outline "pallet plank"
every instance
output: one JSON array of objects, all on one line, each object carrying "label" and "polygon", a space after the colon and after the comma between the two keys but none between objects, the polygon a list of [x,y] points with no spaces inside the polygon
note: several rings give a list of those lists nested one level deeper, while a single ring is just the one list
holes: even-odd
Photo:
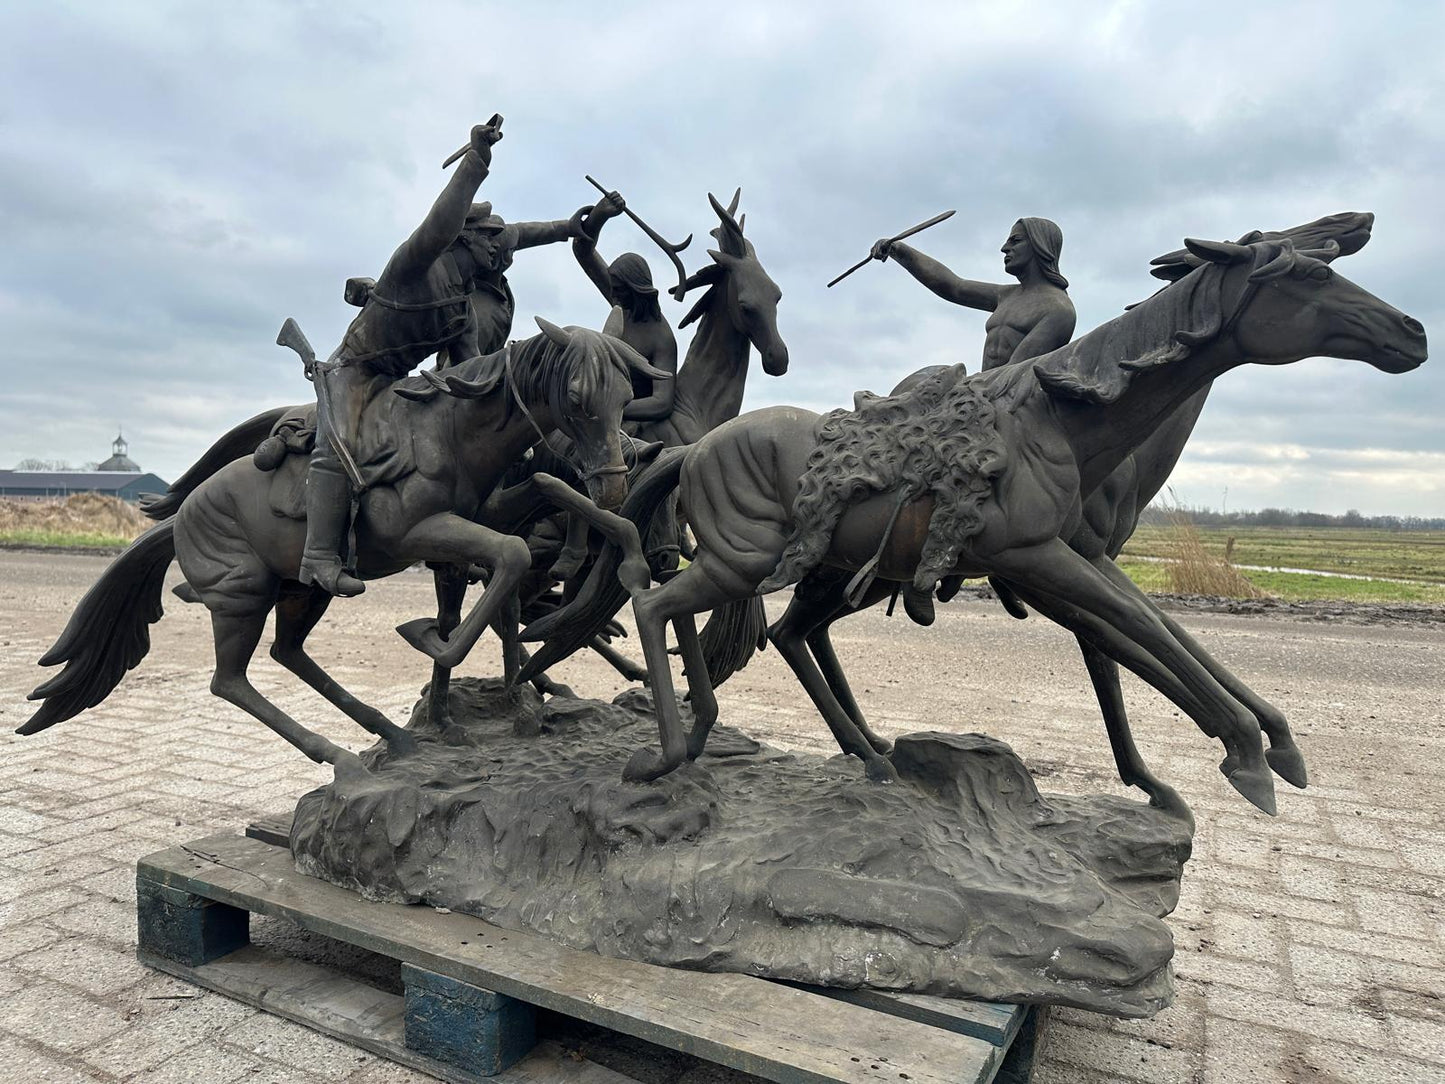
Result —
[{"label": "pallet plank", "polygon": [[483,1078],[408,1049],[404,1040],[404,997],[374,988],[337,971],[251,945],[213,962],[193,967],[143,950],[136,955],[144,964],[271,1013],[452,1084],[478,1084],[483,1080],[500,1084],[636,1084],[635,1080],[589,1061],[572,1058],[555,1043],[542,1043],[521,1061],[497,1075]]},{"label": "pallet plank", "polygon": [[344,889],[297,873],[288,852],[247,837],[217,835],[141,859],[138,870],[155,881],[255,912],[287,918],[301,926],[536,1005],[785,1084],[869,1084],[905,1080],[918,1084],[991,1082],[1003,1057],[999,1048],[983,1040],[747,976],[687,972],[573,950],[534,933],[501,929],[460,914],[439,914],[431,909],[369,902]]},{"label": "pallet plank", "polygon": [[807,985],[800,987],[816,994],[985,1040],[996,1046],[1008,1046],[1012,1041],[1029,1010],[1026,1006],[868,989],[843,989]]}]

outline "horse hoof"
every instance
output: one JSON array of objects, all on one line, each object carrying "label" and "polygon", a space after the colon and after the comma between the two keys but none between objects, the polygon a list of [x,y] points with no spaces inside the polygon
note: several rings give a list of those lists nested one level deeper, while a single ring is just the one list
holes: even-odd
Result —
[{"label": "horse hoof", "polygon": [[419,618],[396,626],[396,631],[413,647],[434,659],[445,651],[447,643],[440,633],[436,618]]},{"label": "horse hoof", "polygon": [[898,783],[899,777],[896,770],[890,761],[883,757],[870,758],[866,763],[865,776],[870,782],[884,784]]},{"label": "horse hoof", "polygon": [[343,750],[337,754],[332,762],[335,782],[339,784],[364,782],[370,779],[372,774],[356,754]]},{"label": "horse hoof", "polygon": [[1134,785],[1145,791],[1149,798],[1150,807],[1158,810],[1166,815],[1185,822],[1192,831],[1194,823],[1193,813],[1178,791],[1172,787],[1153,778],[1147,784],[1136,781]]},{"label": "horse hoof", "polygon": [[668,762],[667,758],[649,749],[639,749],[630,758],[623,772],[623,782],[641,783],[654,780],[674,769],[678,764]]},{"label": "horse hoof", "polygon": [[388,750],[392,755],[400,757],[411,755],[417,751],[419,744],[415,736],[407,731],[399,728],[394,734],[388,735],[385,739]]},{"label": "horse hoof", "polygon": [[1274,789],[1270,773],[1262,767],[1240,768],[1226,774],[1227,781],[1245,798],[1262,811],[1272,816],[1276,815],[1276,801]]},{"label": "horse hoof", "polygon": [[890,740],[874,735],[865,735],[866,739],[876,752],[882,756],[888,756],[893,751],[894,745]]},{"label": "horse hoof", "polygon": [[1266,751],[1265,757],[1272,770],[1284,780],[1297,788],[1304,789],[1308,783],[1308,774],[1304,759],[1298,748],[1292,746],[1274,746]]}]

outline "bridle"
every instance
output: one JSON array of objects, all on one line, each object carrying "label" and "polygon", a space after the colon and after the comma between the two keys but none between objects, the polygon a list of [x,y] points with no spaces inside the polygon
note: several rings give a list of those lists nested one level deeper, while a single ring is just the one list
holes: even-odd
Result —
[{"label": "bridle", "polygon": [[[503,359],[504,379],[515,403],[537,434],[538,443],[546,443],[546,435],[520,395],[514,378],[513,361],[513,342],[507,342]],[[634,464],[623,463],[614,465],[606,465],[586,471],[578,471],[580,480],[584,485],[591,479],[602,476],[621,474],[627,474],[635,463],[635,448],[634,451]],[[625,443],[631,444],[630,437]],[[575,471],[576,464],[572,464]]]}]

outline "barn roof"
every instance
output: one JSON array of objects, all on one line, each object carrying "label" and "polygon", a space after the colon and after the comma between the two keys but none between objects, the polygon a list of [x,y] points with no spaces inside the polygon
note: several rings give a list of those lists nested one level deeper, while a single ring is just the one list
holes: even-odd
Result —
[{"label": "barn roof", "polygon": [[22,471],[0,470],[0,491],[17,489],[50,491],[69,490],[73,491],[116,492],[133,483],[148,479],[155,479],[163,489],[168,487],[165,482],[149,472],[51,471]]}]

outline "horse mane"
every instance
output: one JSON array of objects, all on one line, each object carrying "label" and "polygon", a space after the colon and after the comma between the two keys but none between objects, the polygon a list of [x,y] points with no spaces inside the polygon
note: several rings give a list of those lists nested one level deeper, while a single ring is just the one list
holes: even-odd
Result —
[{"label": "horse mane", "polygon": [[1218,335],[1226,320],[1220,291],[1226,267],[1207,262],[1179,280],[1082,337],[1033,361],[1032,372],[1046,391],[1053,396],[1104,405],[1117,401],[1127,390],[1135,374],[1181,360]]},{"label": "horse mane", "polygon": [[630,379],[627,359],[620,349],[621,344],[611,336],[580,327],[568,327],[572,340],[565,346],[559,345],[543,332],[514,342],[502,350],[468,359],[444,373],[449,394],[462,398],[481,398],[492,394],[504,387],[508,379],[507,354],[511,352],[511,380],[516,395],[506,395],[498,429],[510,422],[518,412],[518,401],[565,403],[572,392],[579,401],[587,402],[596,395],[599,382],[607,367],[615,368],[624,378]]}]

